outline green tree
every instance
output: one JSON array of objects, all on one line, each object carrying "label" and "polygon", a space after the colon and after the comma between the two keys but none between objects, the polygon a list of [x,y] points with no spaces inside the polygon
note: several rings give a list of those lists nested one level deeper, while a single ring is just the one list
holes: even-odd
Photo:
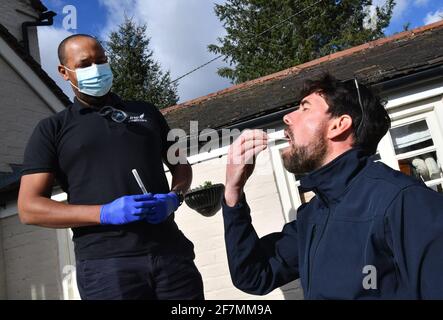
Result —
[{"label": "green tree", "polygon": [[117,31],[111,32],[109,40],[106,44],[107,53],[110,61],[109,62],[114,75],[113,91],[126,100],[140,100],[147,101],[155,105],[159,108],[164,108],[176,104],[179,99],[178,97],[176,84],[171,84],[170,71],[163,72],[159,63],[154,60],[153,56],[153,52],[149,47],[150,39],[146,35],[147,25],[136,25],[131,19],[125,17],[125,21],[119,26]]},{"label": "green tree", "polygon": [[384,36],[383,29],[389,25],[393,8],[395,4],[394,0],[387,0],[383,6],[375,7],[371,10],[372,0],[227,0],[223,5],[215,4],[215,13],[223,24],[227,34],[222,38],[218,38],[218,45],[212,44],[207,47],[210,51],[224,56],[224,60],[231,66],[218,69],[218,75],[231,79],[235,83],[239,83],[262,76],[312,60],[328,54],[361,44]]}]

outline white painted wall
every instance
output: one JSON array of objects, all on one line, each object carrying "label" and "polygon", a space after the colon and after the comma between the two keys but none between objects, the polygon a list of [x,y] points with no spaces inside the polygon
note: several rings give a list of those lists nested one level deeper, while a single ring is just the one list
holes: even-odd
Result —
[{"label": "white painted wall", "polygon": [[4,59],[0,56],[0,103],[1,116],[0,119],[0,171],[8,172],[11,170],[8,164],[19,164],[23,162],[23,155],[26,144],[32,132],[38,121],[51,115],[54,113],[47,104],[30,87]]},{"label": "white painted wall", "polygon": [[7,218],[3,218],[1,222],[2,228],[2,239],[5,271],[6,277],[6,291],[7,299],[22,299],[31,300],[62,299],[62,292],[59,274],[59,270],[56,229],[51,229],[25,225],[19,221],[18,214]]}]

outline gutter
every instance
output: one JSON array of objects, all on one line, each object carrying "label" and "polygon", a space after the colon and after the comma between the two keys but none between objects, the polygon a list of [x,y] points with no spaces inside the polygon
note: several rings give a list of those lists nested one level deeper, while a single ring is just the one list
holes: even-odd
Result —
[{"label": "gutter", "polygon": [[416,72],[415,73],[388,80],[372,85],[371,87],[383,93],[388,93],[386,92],[391,91],[400,87],[405,87],[435,80],[439,78],[443,78],[443,64],[438,66],[428,69]]},{"label": "gutter", "polygon": [[51,11],[48,11],[41,13],[37,21],[30,21],[22,23],[22,30],[23,46],[26,52],[26,53],[30,54],[29,41],[28,30],[26,30],[30,27],[39,26],[49,26],[53,25],[54,19],[54,18],[57,14],[55,12]]}]

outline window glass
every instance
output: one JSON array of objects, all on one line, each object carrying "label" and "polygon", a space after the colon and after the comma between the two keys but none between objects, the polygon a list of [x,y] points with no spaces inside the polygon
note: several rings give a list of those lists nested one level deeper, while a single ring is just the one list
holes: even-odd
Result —
[{"label": "window glass", "polygon": [[390,130],[390,134],[393,144],[395,152],[395,156],[399,166],[400,171],[408,175],[413,176],[425,182],[427,186],[439,192],[442,192],[442,187],[443,177],[436,147],[427,123],[426,119],[395,127]]},{"label": "window glass", "polygon": [[396,154],[404,153],[428,147],[433,145],[433,141],[428,127],[425,119],[420,121],[415,122],[405,125],[397,127],[390,130],[392,140]]}]

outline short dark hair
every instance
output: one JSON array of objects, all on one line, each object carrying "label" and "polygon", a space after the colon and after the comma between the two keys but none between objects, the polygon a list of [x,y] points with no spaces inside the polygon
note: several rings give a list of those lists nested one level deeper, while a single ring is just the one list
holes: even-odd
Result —
[{"label": "short dark hair", "polygon": [[373,90],[362,84],[358,83],[362,106],[360,108],[359,98],[355,79],[345,81],[339,80],[327,73],[323,75],[317,80],[306,81],[302,93],[302,98],[314,93],[320,93],[326,101],[329,107],[328,112],[333,117],[338,117],[345,114],[349,115],[353,121],[354,146],[360,147],[370,155],[375,154],[379,142],[389,129],[391,124],[390,118],[385,108],[385,103]]},{"label": "short dark hair", "polygon": [[94,37],[90,35],[86,34],[75,34],[70,36],[69,36],[62,40],[58,47],[58,56],[60,63],[60,64],[65,65],[66,61],[66,55],[65,48],[69,41],[74,40],[74,39],[84,37],[93,39],[99,43],[99,41]]}]

